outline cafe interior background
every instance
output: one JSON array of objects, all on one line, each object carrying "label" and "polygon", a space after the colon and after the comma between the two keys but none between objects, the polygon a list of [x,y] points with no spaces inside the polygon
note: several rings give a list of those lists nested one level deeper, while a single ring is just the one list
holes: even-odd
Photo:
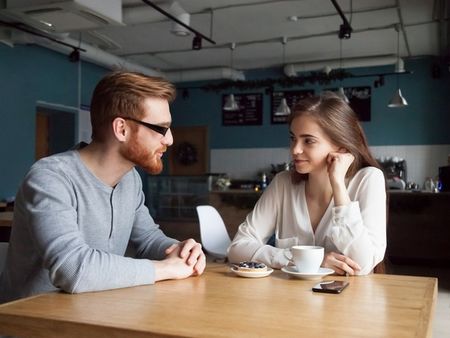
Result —
[{"label": "cafe interior background", "polygon": [[[450,91],[449,3],[443,0],[404,1],[394,0],[335,1],[323,0],[275,1],[240,0],[192,1],[148,1],[128,0],[102,1],[64,0],[58,1],[2,0],[0,4],[0,111],[3,129],[0,135],[0,200],[12,201],[23,177],[37,157],[71,148],[77,142],[90,139],[89,106],[92,92],[97,82],[112,69],[127,69],[167,78],[177,86],[177,98],[171,106],[175,143],[165,158],[166,165],[162,177],[148,177],[142,173],[148,204],[157,221],[196,219],[194,205],[208,203],[208,191],[230,188],[257,190],[277,171],[285,169],[290,160],[285,103],[292,107],[301,97],[326,90],[342,90],[358,113],[373,153],[385,166],[393,189],[438,191],[438,170],[450,162],[450,112],[448,96]],[[164,188],[177,199],[164,202]],[[196,195],[184,200],[181,193]],[[172,207],[164,211],[162,205],[166,203]],[[185,25],[176,24],[174,18]],[[394,100],[394,107],[387,106]]]}]

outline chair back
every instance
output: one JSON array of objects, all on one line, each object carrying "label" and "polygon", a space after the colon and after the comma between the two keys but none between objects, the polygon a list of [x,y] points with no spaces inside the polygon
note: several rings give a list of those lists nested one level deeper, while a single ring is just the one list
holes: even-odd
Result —
[{"label": "chair back", "polygon": [[4,268],[6,261],[7,254],[9,243],[7,242],[0,242],[0,274],[1,274]]},{"label": "chair back", "polygon": [[226,258],[227,254],[227,249],[231,242],[231,241],[222,218],[218,212],[214,207],[207,205],[196,206],[199,219],[201,240],[203,248],[211,255],[218,258]]}]

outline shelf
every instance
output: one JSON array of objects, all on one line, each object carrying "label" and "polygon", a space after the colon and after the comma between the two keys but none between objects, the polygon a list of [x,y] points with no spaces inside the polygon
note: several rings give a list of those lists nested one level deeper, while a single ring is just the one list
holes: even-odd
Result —
[{"label": "shelf", "polygon": [[208,176],[152,176],[148,178],[148,188],[146,196],[146,203],[153,217],[157,221],[161,220],[184,221],[197,221],[196,205],[208,204]]}]

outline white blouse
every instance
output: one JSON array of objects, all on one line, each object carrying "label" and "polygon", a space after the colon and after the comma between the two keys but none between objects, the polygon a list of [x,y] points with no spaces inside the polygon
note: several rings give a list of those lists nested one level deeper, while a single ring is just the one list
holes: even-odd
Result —
[{"label": "white blouse", "polygon": [[[289,248],[295,245],[316,245],[323,246],[326,252],[334,251],[349,257],[358,263],[362,269],[357,273],[362,275],[370,273],[377,264],[383,259],[386,248],[386,199],[385,180],[382,171],[374,167],[367,167],[358,171],[348,184],[347,189],[352,202],[344,206],[335,207],[333,198],[314,232],[311,225],[305,195],[305,180],[297,184],[292,184],[290,172],[286,171],[278,174],[264,192],[256,204],[252,212],[247,215],[246,219],[240,226],[228,250],[228,257],[231,262],[250,260],[262,262],[274,268],[280,268],[288,264]],[[275,247],[265,244],[275,232]]]}]

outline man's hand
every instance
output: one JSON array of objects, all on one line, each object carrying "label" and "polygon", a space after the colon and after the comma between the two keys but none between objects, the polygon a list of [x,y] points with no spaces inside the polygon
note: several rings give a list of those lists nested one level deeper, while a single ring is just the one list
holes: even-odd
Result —
[{"label": "man's hand", "polygon": [[153,261],[155,268],[155,281],[171,279],[181,279],[202,274],[206,266],[206,258],[201,248],[201,244],[192,239],[189,239],[179,243],[174,244],[167,248],[165,252],[167,256],[164,260],[158,261]]},{"label": "man's hand", "polygon": [[359,265],[354,261],[348,257],[344,255],[333,252],[328,252],[325,256],[321,266],[324,267],[333,269],[337,274],[342,275],[348,274],[349,275],[355,275],[355,273],[361,269]]},{"label": "man's hand", "polygon": [[174,244],[167,248],[165,252],[168,256],[174,254],[181,258],[185,260],[188,265],[193,267],[195,275],[201,275],[206,267],[206,258],[204,253],[203,253],[201,244],[192,239],[188,239],[184,241],[177,244]]}]

